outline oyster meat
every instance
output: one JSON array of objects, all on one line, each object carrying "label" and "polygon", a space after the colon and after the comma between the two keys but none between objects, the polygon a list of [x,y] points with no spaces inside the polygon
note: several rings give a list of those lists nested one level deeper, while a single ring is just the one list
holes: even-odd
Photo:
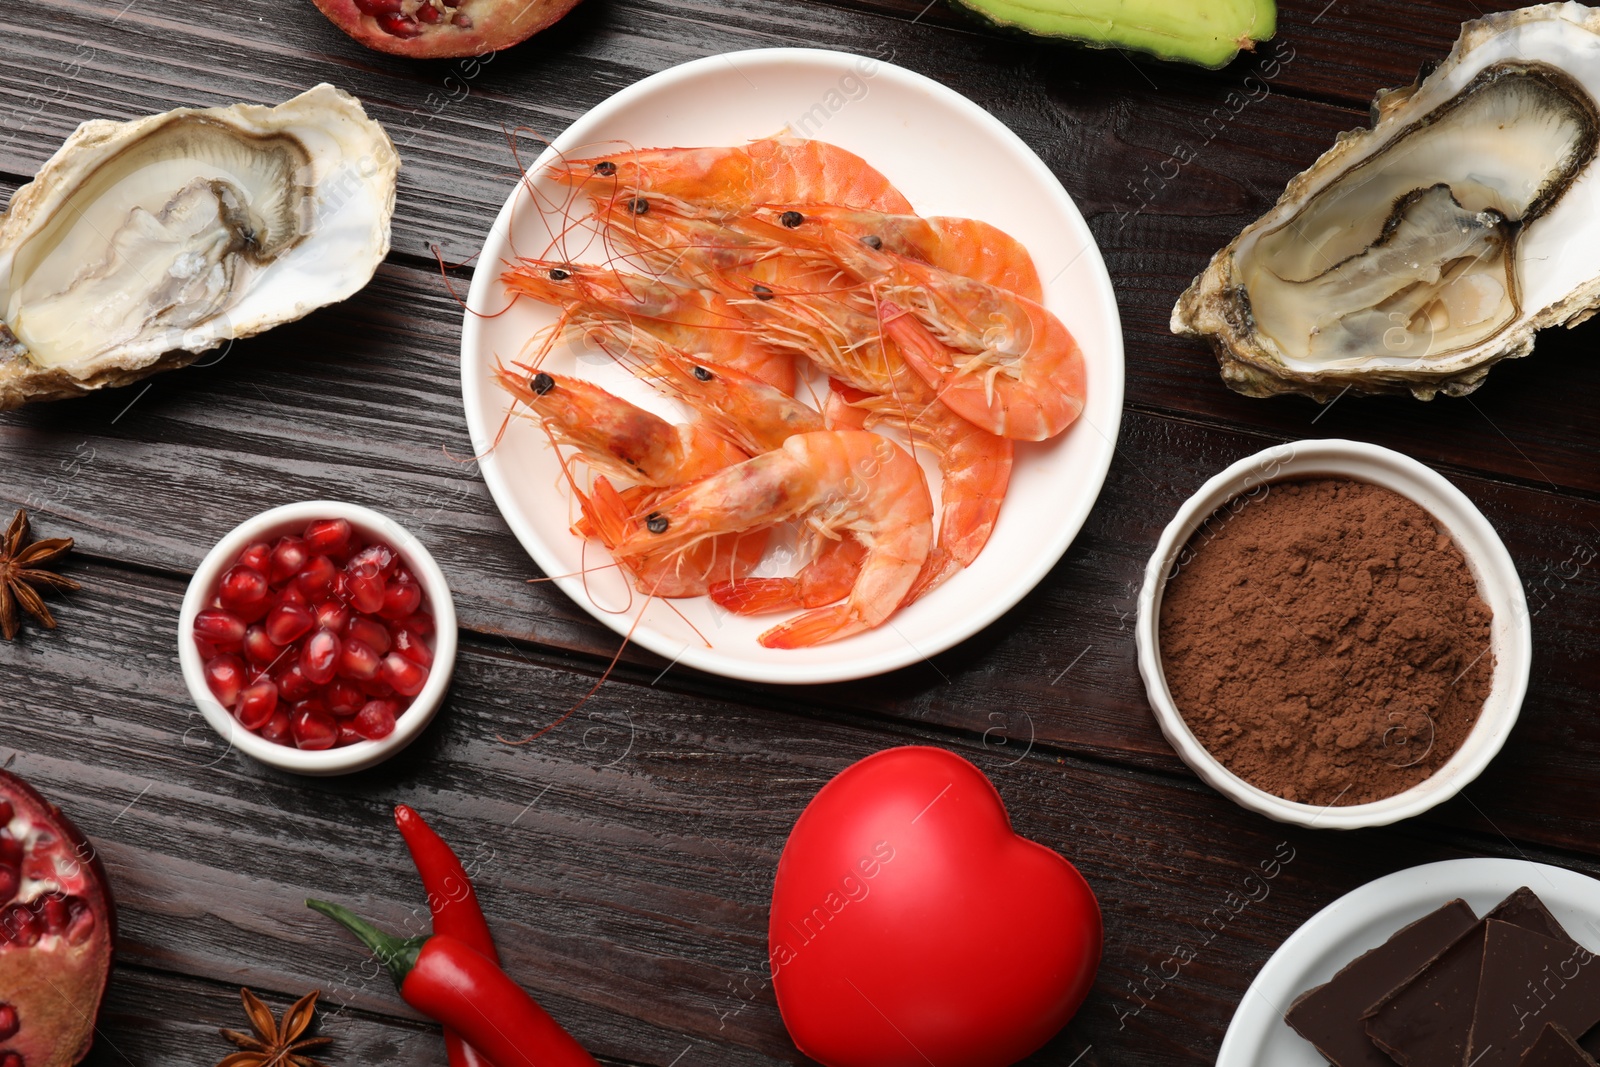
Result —
[{"label": "oyster meat", "polygon": [[350,95],[324,83],[276,107],[239,104],[224,108],[182,109],[129,122],[91,121],[80,126],[29,184],[17,190],[0,225],[0,410],[33,400],[57,399],[125,383],[187,363],[226,341],[258,333],[350,296],[367,283],[388,251],[399,159],[386,133]]},{"label": "oyster meat", "polygon": [[1300,392],[1325,401],[1345,391],[1462,395],[1475,389],[1496,361],[1529,353],[1537,329],[1586,320],[1600,304],[1600,194],[1594,174],[1600,130],[1600,11],[1575,2],[1523,8],[1467,23],[1450,56],[1417,85],[1378,94],[1372,127],[1341,135],[1334,147],[1290,183],[1276,205],[1221,251],[1181,297],[1172,313],[1172,331],[1205,338],[1215,350],[1227,385],[1250,396]]}]

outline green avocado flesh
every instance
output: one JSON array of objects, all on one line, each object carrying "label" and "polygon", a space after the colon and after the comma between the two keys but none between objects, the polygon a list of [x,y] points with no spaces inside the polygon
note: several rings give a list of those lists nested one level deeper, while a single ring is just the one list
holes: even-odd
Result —
[{"label": "green avocado flesh", "polygon": [[1150,53],[1158,57],[1217,69],[1229,63],[1242,47],[1273,37],[1276,15],[1274,0],[958,0],[963,4],[994,22],[1038,35],[1067,38],[1095,47],[1122,47]]}]

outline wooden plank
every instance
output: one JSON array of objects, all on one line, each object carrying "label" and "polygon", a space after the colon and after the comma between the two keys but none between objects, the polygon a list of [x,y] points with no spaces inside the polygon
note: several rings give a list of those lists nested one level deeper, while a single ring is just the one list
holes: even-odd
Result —
[{"label": "wooden plank", "polygon": [[[324,1023],[345,1049],[366,1050],[393,1039],[400,1062],[442,1063],[390,1020],[414,1017],[363,964],[355,944],[300,903],[312,891],[340,900],[395,928],[420,928],[419,887],[389,822],[390,804],[403,800],[422,808],[473,868],[511,971],[595,1052],[640,1064],[796,1062],[763,975],[766,912],[775,863],[792,822],[818,788],[846,764],[895,743],[932,742],[963,753],[994,779],[1021,833],[1066,853],[1096,888],[1105,911],[1109,947],[1097,987],[1078,1019],[1032,1063],[1064,1066],[1090,1046],[1083,1063],[1191,1064],[1209,1062],[1245,984],[1282,938],[1332,898],[1394,868],[1466,854],[1550,856],[1529,844],[1423,826],[1350,835],[1291,829],[1246,814],[1195,781],[1114,768],[1036,750],[1023,756],[913,724],[891,728],[746,708],[725,699],[674,694],[644,683],[607,686],[576,718],[525,748],[498,742],[587,691],[591,678],[472,637],[466,642],[449,705],[412,748],[375,771],[340,779],[296,779],[219,750],[183,691],[172,653],[180,585],[171,579],[94,566],[79,572],[88,584],[59,631],[0,647],[0,706],[5,709],[4,761],[64,806],[95,842],[116,886],[123,921],[119,949],[125,967],[292,994],[316,987],[354,1014]],[[148,1041],[124,971],[106,1032],[113,1043]],[[1026,936],[1026,919],[996,907],[996,936]],[[384,1062],[356,1052],[330,1062]],[[1179,945],[1195,956],[1172,972]]]}]

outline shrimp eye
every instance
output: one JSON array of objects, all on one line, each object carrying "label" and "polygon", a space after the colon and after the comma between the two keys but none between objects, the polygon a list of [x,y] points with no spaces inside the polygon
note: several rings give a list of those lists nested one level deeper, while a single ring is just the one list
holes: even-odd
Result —
[{"label": "shrimp eye", "polygon": [[669,526],[669,520],[658,513],[652,513],[646,517],[646,525],[648,530],[654,534],[660,534],[666,532]]},{"label": "shrimp eye", "polygon": [[543,396],[555,387],[555,380],[548,374],[543,372],[538,372],[532,380],[532,386],[534,393],[538,396]]},{"label": "shrimp eye", "polygon": [[779,220],[782,225],[791,229],[799,227],[804,221],[804,216],[800,212],[792,210],[787,210],[780,215]]},{"label": "shrimp eye", "polygon": [[602,161],[594,164],[593,171],[596,175],[604,177],[611,177],[615,175],[617,170],[616,164],[611,161]]},{"label": "shrimp eye", "polygon": [[701,366],[693,366],[693,375],[700,381],[704,382],[713,380],[714,376],[712,372]]},{"label": "shrimp eye", "polygon": [[876,235],[869,234],[860,239],[863,244],[875,250],[881,250],[882,246],[882,239]]},{"label": "shrimp eye", "polygon": [[774,295],[771,289],[761,284],[755,284],[752,289],[752,293],[758,299],[764,301],[771,300]]},{"label": "shrimp eye", "polygon": [[553,267],[548,272],[548,279],[556,281],[562,281],[567,280],[570,276],[570,272],[565,269],[558,267]]},{"label": "shrimp eye", "polygon": [[628,201],[628,209],[633,213],[637,215],[641,215],[649,212],[649,201],[642,197],[635,197]]}]

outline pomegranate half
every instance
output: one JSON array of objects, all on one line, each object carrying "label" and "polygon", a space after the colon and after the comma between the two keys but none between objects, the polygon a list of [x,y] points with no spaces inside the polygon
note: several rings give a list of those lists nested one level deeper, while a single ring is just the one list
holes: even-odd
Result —
[{"label": "pomegranate half", "polygon": [[575,7],[578,0],[314,0],[318,8],[339,28],[362,45],[379,51],[416,58],[448,58],[478,56],[507,48],[552,25]]},{"label": "pomegranate half", "polygon": [[0,1063],[8,1067],[71,1067],[87,1055],[93,1039],[95,1020],[111,968],[114,916],[107,879],[90,843],[60,811],[18,777],[0,769]]}]

